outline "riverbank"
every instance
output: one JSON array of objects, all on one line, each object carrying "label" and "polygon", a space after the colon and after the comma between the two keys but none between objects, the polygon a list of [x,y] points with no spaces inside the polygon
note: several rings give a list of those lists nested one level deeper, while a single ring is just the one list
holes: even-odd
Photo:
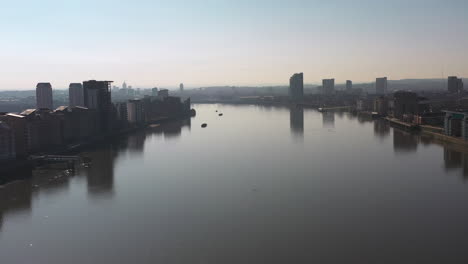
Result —
[{"label": "riverbank", "polygon": [[[138,131],[146,129],[152,125],[163,125],[174,121],[187,119],[195,115],[195,111],[190,113],[175,117],[162,117],[143,125],[131,127],[108,134],[96,136],[85,141],[68,145],[61,149],[56,149],[52,151],[37,153],[31,153],[33,154],[56,155],[65,155],[76,154],[87,150],[98,144],[104,144]],[[0,186],[7,184],[13,181],[26,179],[32,176],[32,171],[34,168],[33,162],[27,158],[23,159],[20,159],[4,161],[0,162]]]},{"label": "riverbank", "polygon": [[386,120],[396,127],[412,132],[417,132],[422,136],[428,139],[435,141],[440,144],[446,144],[459,149],[466,151],[468,147],[468,141],[464,140],[464,139],[446,135],[445,136],[443,128],[439,127],[435,127],[426,125],[417,125],[409,123],[393,118],[385,117],[384,119]]},{"label": "riverbank", "polygon": [[393,125],[400,128],[407,130],[414,131],[418,131],[420,130],[420,126],[410,123],[404,122],[398,119],[389,117],[385,117],[384,119],[391,123]]}]

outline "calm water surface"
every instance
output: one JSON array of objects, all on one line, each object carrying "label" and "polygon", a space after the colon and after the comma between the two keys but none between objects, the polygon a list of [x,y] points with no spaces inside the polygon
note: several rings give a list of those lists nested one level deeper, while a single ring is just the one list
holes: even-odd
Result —
[{"label": "calm water surface", "polygon": [[[468,263],[468,155],[457,149],[391,128],[384,122],[363,120],[346,113],[321,113],[309,110],[253,106],[196,105],[197,116],[189,121],[173,123],[162,128],[139,132],[111,145],[103,145],[85,154],[93,158],[92,168],[80,168],[73,176],[60,171],[36,171],[33,179],[0,187],[0,263],[269,263]],[[204,130],[199,126],[205,122],[209,125]],[[215,110],[225,113],[220,118]]]}]

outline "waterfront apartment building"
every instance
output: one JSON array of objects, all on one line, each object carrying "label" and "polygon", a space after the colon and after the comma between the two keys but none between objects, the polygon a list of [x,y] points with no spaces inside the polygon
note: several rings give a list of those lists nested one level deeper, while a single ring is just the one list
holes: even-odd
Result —
[{"label": "waterfront apartment building", "polygon": [[468,140],[468,113],[466,112],[452,111],[444,111],[446,114],[444,120],[444,133],[449,136],[460,137],[464,139],[464,140]]},{"label": "waterfront apartment building", "polygon": [[127,114],[128,122],[131,124],[140,124],[144,122],[143,109],[143,105],[141,100],[140,100],[134,99],[136,100],[129,100],[127,103]]},{"label": "waterfront apartment building", "polygon": [[463,83],[462,79],[457,77],[458,76],[452,76],[448,77],[448,91],[449,93],[458,94],[462,92],[464,87],[463,88]]},{"label": "waterfront apartment building", "polygon": [[376,84],[375,86],[376,90],[376,94],[379,95],[385,95],[387,92],[387,77],[384,77],[380,78],[376,78]]},{"label": "waterfront apartment building", "polygon": [[36,87],[36,107],[39,109],[47,109],[52,110],[53,108],[53,102],[52,87],[50,83],[38,83]]},{"label": "waterfront apartment building", "polygon": [[64,143],[80,142],[89,138],[93,136],[96,132],[96,120],[96,110],[90,110],[84,107],[78,106],[73,107],[67,106],[61,106],[54,111],[53,115],[60,119],[61,135]]},{"label": "waterfront apartment building", "polygon": [[387,98],[383,96],[380,96],[374,99],[374,112],[381,116],[385,116],[387,115],[389,106],[388,105],[388,100]]},{"label": "waterfront apartment building", "polygon": [[347,80],[346,83],[346,90],[347,92],[351,92],[352,88],[353,85],[351,80]]},{"label": "waterfront apartment building", "polygon": [[126,123],[128,120],[127,107],[127,103],[123,102],[117,102],[119,103],[115,103],[116,115],[117,121],[121,123]]},{"label": "waterfront apartment building", "polygon": [[0,121],[0,160],[7,160],[16,158],[14,132],[7,123]]},{"label": "waterfront apartment building", "polygon": [[83,82],[83,87],[84,103],[86,108],[97,111],[98,118],[97,120],[99,129],[97,130],[101,133],[105,133],[111,129],[112,123],[112,111],[113,109],[111,101],[111,93],[110,88],[113,81],[101,81],[92,80]]},{"label": "waterfront apartment building", "polygon": [[25,130],[27,151],[28,153],[32,153],[40,151],[46,151],[62,145],[63,144],[62,137],[61,121],[59,116],[53,114],[50,110],[46,109],[28,109],[23,111],[20,115],[24,116],[26,122],[26,126]]},{"label": "waterfront apartment building", "polygon": [[69,86],[69,105],[70,107],[81,106],[85,106],[84,101],[84,96],[83,87],[81,83],[71,83]]},{"label": "waterfront apartment building", "polygon": [[330,95],[334,94],[335,90],[335,79],[323,79],[322,82],[322,91],[324,95]]},{"label": "waterfront apartment building", "polygon": [[22,158],[26,157],[28,153],[27,138],[28,137],[27,130],[27,121],[25,117],[26,116],[10,113],[0,116],[0,120],[7,124],[13,130],[14,136],[14,142],[16,155],[18,158]]},{"label": "waterfront apartment building", "polygon": [[394,116],[397,118],[401,119],[406,115],[414,115],[418,113],[418,98],[417,94],[413,92],[403,91],[399,91],[394,93]]},{"label": "waterfront apartment building", "polygon": [[290,99],[295,101],[302,100],[304,95],[304,88],[303,73],[296,73],[290,77],[289,96]]}]

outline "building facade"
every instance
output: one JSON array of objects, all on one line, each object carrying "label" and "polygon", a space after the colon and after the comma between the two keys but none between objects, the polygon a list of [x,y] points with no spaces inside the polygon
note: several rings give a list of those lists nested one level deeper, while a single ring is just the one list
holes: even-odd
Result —
[{"label": "building facade", "polygon": [[289,99],[295,101],[302,100],[304,95],[304,86],[303,73],[296,73],[290,77],[289,94]]},{"label": "building facade", "polygon": [[412,92],[403,91],[399,91],[394,93],[394,116],[401,119],[406,115],[414,115],[418,114],[418,97],[416,93]]},{"label": "building facade", "polygon": [[157,93],[157,99],[162,101],[163,100],[168,97],[169,97],[169,90],[165,89],[160,89]]},{"label": "building facade", "polygon": [[444,133],[449,136],[460,137],[464,139],[464,140],[468,140],[468,114],[467,112],[445,111],[446,115],[444,121]]},{"label": "building facade", "polygon": [[14,132],[6,122],[0,121],[0,160],[7,160],[16,158]]},{"label": "building facade", "polygon": [[334,94],[335,90],[335,79],[323,79],[322,82],[322,88],[323,94],[327,95],[331,95]]},{"label": "building facade", "polygon": [[15,150],[17,158],[22,158],[26,157],[28,153],[27,140],[28,135],[26,129],[27,125],[27,121],[25,117],[26,116],[10,113],[0,116],[0,120],[6,123],[12,129],[14,134],[14,138]]},{"label": "building facade", "polygon": [[36,87],[36,107],[39,109],[47,109],[52,110],[53,108],[53,102],[52,87],[50,83],[38,83]]},{"label": "building facade", "polygon": [[347,92],[351,92],[352,88],[353,85],[351,80],[347,80],[346,83],[346,90]]},{"label": "building facade", "polygon": [[383,96],[380,96],[374,99],[374,112],[381,116],[386,116],[388,112],[388,100],[387,98]]},{"label": "building facade", "polygon": [[72,107],[79,106],[83,107],[85,106],[84,102],[84,98],[83,87],[81,83],[71,83],[69,86],[69,106]]},{"label": "building facade", "polygon": [[54,112],[55,117],[60,119],[60,125],[62,140],[64,143],[68,143],[79,142],[87,139],[93,136],[96,132],[95,122],[96,116],[96,110],[90,110],[84,107],[78,106],[73,107],[67,106],[58,107]]},{"label": "building facade", "polygon": [[84,100],[85,107],[91,110],[95,110],[97,112],[98,120],[98,132],[103,133],[109,132],[112,126],[112,112],[111,93],[110,88],[113,81],[101,81],[91,80],[83,82]]},{"label": "building facade", "polygon": [[144,122],[143,109],[143,105],[141,100],[129,100],[127,103],[127,114],[128,122],[133,125],[142,123]]},{"label": "building facade", "polygon": [[452,76],[448,77],[448,91],[449,93],[458,94],[462,92],[464,88],[463,85],[463,81],[462,79],[457,77],[458,76]]}]

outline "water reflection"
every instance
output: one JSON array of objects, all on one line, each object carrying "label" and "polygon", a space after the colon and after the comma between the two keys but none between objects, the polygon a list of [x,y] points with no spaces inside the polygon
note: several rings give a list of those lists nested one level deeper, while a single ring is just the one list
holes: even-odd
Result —
[{"label": "water reflection", "polygon": [[102,148],[101,152],[96,152],[89,155],[92,160],[92,165],[87,169],[86,173],[88,194],[95,196],[105,196],[113,194],[114,178],[114,163],[119,153],[115,150],[113,145],[109,145]]},{"label": "water reflection", "polygon": [[[69,182],[40,182],[38,189],[25,181],[29,194],[24,211],[29,212],[33,208],[32,221],[21,221],[30,215],[12,217],[11,204],[1,204],[0,217],[3,221],[0,243],[0,254],[4,263],[90,263],[99,259],[101,263],[181,263],[185,262],[218,263],[225,258],[228,263],[245,262],[266,263],[281,259],[317,256],[305,263],[346,263],[370,254],[362,263],[374,263],[381,259],[392,259],[397,251],[405,253],[403,257],[417,263],[439,263],[417,259],[429,252],[441,252],[436,260],[464,255],[466,244],[463,235],[467,230],[465,223],[468,216],[464,211],[468,195],[466,186],[443,178],[442,147],[417,148],[418,152],[399,156],[392,153],[406,140],[420,144],[416,136],[396,130],[393,143],[385,124],[360,124],[337,118],[335,123],[344,133],[328,134],[328,129],[322,129],[321,112],[307,112],[307,121],[303,120],[300,112],[290,112],[291,131],[296,128],[305,137],[318,140],[305,140],[299,147],[284,138],[284,129],[279,133],[271,133],[278,125],[278,120],[287,127],[288,109],[283,109],[279,118],[269,119],[274,113],[268,115],[240,107],[238,115],[252,114],[258,130],[246,129],[242,124],[222,146],[211,139],[212,135],[232,132],[233,126],[213,126],[202,133],[184,133],[175,145],[162,143],[164,133],[180,135],[180,129],[159,129],[160,136],[137,132],[126,140],[90,151],[90,155],[98,155],[94,161],[108,164],[77,173]],[[52,195],[71,186],[69,194],[43,199],[40,195],[48,184],[52,185]],[[99,204],[82,198],[96,197],[93,193],[113,193],[115,198]],[[236,149],[241,139],[255,139],[259,134],[268,140],[250,141]],[[350,142],[363,147],[361,156],[355,154],[361,149],[338,146]],[[384,135],[388,140],[376,145],[373,133]],[[460,158],[448,152],[449,164],[460,164]],[[134,151],[145,152],[145,159],[136,158],[128,153]],[[304,126],[304,121],[320,131],[298,129]],[[53,216],[47,221],[36,221],[46,214]],[[237,153],[225,157],[226,150]],[[194,155],[191,150],[203,150]],[[340,259],[326,257],[339,255]],[[45,174],[38,179],[47,179]],[[413,241],[409,247],[406,241]]]},{"label": "water reflection", "polygon": [[182,133],[182,129],[186,126],[190,132],[191,126],[191,119],[185,119],[183,120],[179,120],[172,122],[153,128],[152,131],[157,134],[162,134],[165,139],[176,139],[180,137]]},{"label": "water reflection", "polygon": [[[443,145],[443,151],[444,167],[446,171],[456,171],[460,170],[464,179],[468,179],[468,153],[462,149],[447,145],[442,142],[434,141],[431,137],[427,137],[408,132],[397,128],[393,128],[393,141],[395,153],[413,153],[417,151],[419,143],[425,145],[434,144]],[[389,133],[388,123],[375,120],[374,127],[374,131],[377,136],[388,135]]]},{"label": "water reflection", "polygon": [[3,225],[3,218],[7,219],[6,218],[10,215],[29,213],[31,211],[32,205],[33,189],[29,181],[22,182],[18,182],[11,184],[4,188],[0,190],[0,232]]},{"label": "water reflection", "polygon": [[444,161],[445,169],[448,171],[461,169],[462,171],[463,177],[465,180],[468,179],[468,153],[465,153],[454,150],[447,147],[444,147]]},{"label": "water reflection", "polygon": [[357,118],[358,122],[362,124],[364,123],[373,122],[373,120],[371,116],[364,114],[357,114]]},{"label": "water reflection", "polygon": [[302,107],[298,106],[296,107],[292,107],[289,109],[290,113],[290,126],[291,134],[296,138],[303,138],[304,134],[304,110]]},{"label": "water reflection", "polygon": [[394,149],[395,152],[415,152],[417,149],[419,138],[415,135],[409,132],[397,129],[393,129]]},{"label": "water reflection", "polygon": [[333,112],[322,112],[322,120],[323,128],[334,128],[335,126],[335,113]]},{"label": "water reflection", "polygon": [[88,197],[94,199],[99,198],[106,198],[114,196],[114,172],[116,162],[120,155],[129,152],[134,156],[143,153],[145,142],[149,134],[156,133],[161,133],[168,138],[180,136],[182,127],[188,126],[190,130],[190,119],[165,124],[156,130],[149,129],[137,131],[116,142],[99,145],[96,149],[82,154],[92,159],[92,165],[88,168],[79,167],[75,172],[70,171],[43,169],[38,169],[27,173],[32,176],[22,181],[13,182],[3,187],[0,187],[0,233],[2,230],[3,224],[9,216],[21,214],[30,214],[33,202],[33,198],[39,194],[44,195],[55,195],[62,194],[69,191],[70,185],[70,180],[73,176],[82,177],[86,179]]},{"label": "water reflection", "polygon": [[382,119],[379,119],[374,121],[374,132],[378,137],[383,139],[384,138],[388,137],[390,134],[390,125],[387,121]]}]

